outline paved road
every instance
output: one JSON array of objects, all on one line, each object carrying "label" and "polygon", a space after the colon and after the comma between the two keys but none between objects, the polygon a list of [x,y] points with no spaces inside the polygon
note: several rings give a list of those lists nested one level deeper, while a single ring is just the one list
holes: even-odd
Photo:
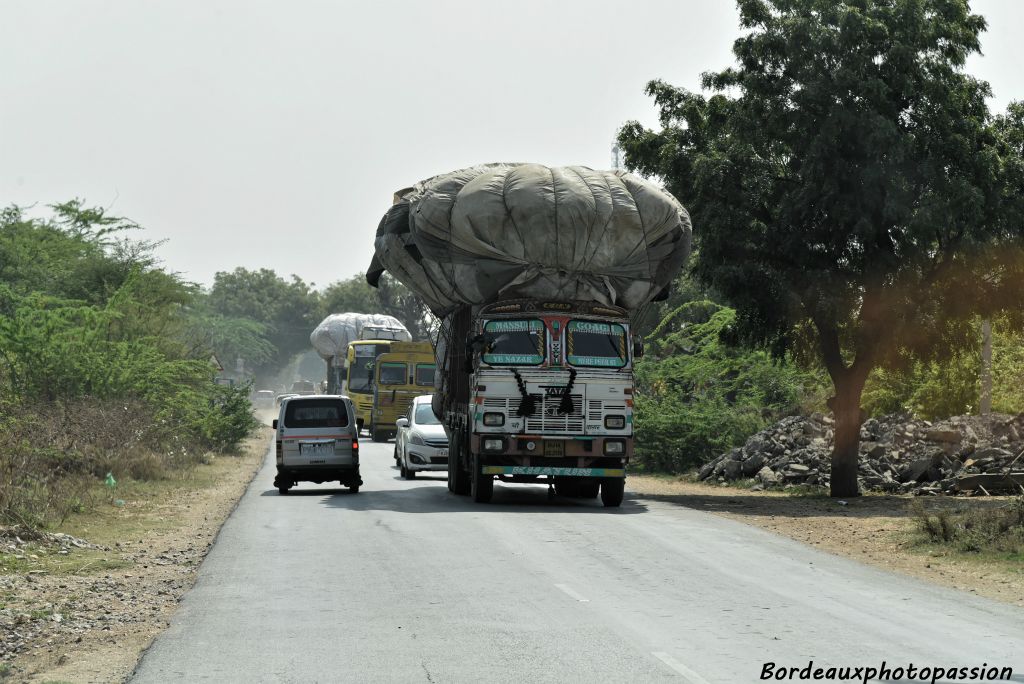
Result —
[{"label": "paved road", "polygon": [[272,487],[273,459],[269,458],[224,528],[169,628],[143,657],[133,682],[479,682],[671,681],[695,683],[756,682],[766,661],[792,666],[876,666],[881,663],[949,666],[1013,665],[1017,682],[1024,680],[1024,611],[868,568],[741,524],[675,505],[628,498],[621,509],[608,511],[596,503],[548,498],[545,487],[496,486],[495,503],[481,507],[448,493],[442,477],[402,481],[392,466],[391,446],[367,442],[363,443],[363,491],[353,496],[341,488],[304,484],[283,497]]}]

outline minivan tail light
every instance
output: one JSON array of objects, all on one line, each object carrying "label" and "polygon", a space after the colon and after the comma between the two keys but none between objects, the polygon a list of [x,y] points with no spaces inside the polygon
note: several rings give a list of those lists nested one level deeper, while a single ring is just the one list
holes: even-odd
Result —
[{"label": "minivan tail light", "polygon": [[283,446],[281,440],[276,440],[276,459],[278,463],[283,462]]}]

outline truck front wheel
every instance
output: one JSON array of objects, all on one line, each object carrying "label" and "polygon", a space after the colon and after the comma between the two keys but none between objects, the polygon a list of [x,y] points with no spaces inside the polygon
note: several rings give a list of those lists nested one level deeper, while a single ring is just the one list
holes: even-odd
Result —
[{"label": "truck front wheel", "polygon": [[493,475],[481,473],[482,466],[478,455],[474,455],[472,459],[472,472],[471,476],[472,494],[473,500],[478,503],[487,503],[491,501],[493,495],[494,479]]},{"label": "truck front wheel", "polygon": [[470,494],[471,486],[469,479],[469,475],[463,467],[461,436],[457,432],[452,435],[450,449],[450,456],[448,474],[448,487],[451,492],[457,495],[465,495]]},{"label": "truck front wheel", "polygon": [[625,478],[606,478],[601,481],[600,491],[601,499],[604,507],[619,507],[623,501]]}]

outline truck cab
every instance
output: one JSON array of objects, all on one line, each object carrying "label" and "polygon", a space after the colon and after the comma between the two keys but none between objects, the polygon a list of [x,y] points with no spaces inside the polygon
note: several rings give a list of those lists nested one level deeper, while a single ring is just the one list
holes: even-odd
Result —
[{"label": "truck cab", "polygon": [[373,399],[370,431],[373,441],[381,442],[395,436],[397,419],[406,414],[412,401],[416,397],[433,392],[436,366],[430,342],[392,342],[386,352],[377,356],[374,365]]},{"label": "truck cab", "polygon": [[[512,300],[485,306],[467,320],[469,329],[459,354],[457,334],[451,335],[452,352],[445,370],[448,396],[444,419],[452,441],[448,488],[457,493],[471,493],[477,502],[491,499],[495,477],[504,482],[549,482],[559,494],[590,498],[600,495],[605,506],[621,505],[626,467],[633,453],[633,360],[640,347],[633,346],[628,312],[617,307],[583,302],[542,302],[527,300]],[[468,383],[460,390],[456,364],[461,359]]]}]

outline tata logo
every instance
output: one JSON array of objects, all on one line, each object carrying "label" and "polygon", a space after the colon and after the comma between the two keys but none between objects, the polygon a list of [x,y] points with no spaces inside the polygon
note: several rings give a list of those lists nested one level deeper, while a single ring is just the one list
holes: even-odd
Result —
[{"label": "tata logo", "polygon": [[551,396],[559,396],[564,394],[566,388],[563,386],[541,386],[545,391],[546,395]]}]

